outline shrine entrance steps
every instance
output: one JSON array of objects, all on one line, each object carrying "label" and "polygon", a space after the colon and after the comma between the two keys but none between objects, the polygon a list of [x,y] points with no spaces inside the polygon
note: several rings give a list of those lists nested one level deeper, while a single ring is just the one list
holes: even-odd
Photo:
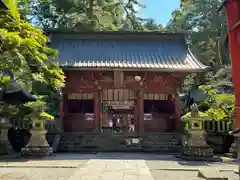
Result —
[{"label": "shrine entrance steps", "polygon": [[57,150],[59,152],[153,152],[168,153],[172,154],[179,153],[181,148],[180,141],[180,135],[177,133],[125,133],[127,132],[121,133],[69,133],[65,132],[60,134],[60,139]]}]

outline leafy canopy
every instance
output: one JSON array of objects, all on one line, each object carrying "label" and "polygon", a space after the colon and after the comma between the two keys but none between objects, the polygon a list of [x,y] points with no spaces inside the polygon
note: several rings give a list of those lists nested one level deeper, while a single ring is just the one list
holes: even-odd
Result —
[{"label": "leafy canopy", "polygon": [[203,106],[207,107],[206,113],[214,120],[229,120],[230,117],[231,119],[235,112],[235,99],[233,94],[218,94],[216,89],[214,89],[214,87],[210,85],[203,85],[199,87],[199,88],[209,95],[208,96],[207,99],[201,102],[200,105]]},{"label": "leafy canopy", "polygon": [[[41,87],[47,88],[49,94],[58,92],[60,88],[64,86],[64,76],[62,71],[58,64],[57,56],[57,51],[52,49],[47,46],[47,38],[39,28],[34,27],[25,20],[20,18],[20,15],[18,10],[13,2],[9,0],[9,10],[1,10],[0,13],[0,63],[0,71],[8,71],[14,78],[19,85],[24,89],[31,91],[41,97],[41,92],[37,89],[32,89],[32,86],[39,83]],[[0,85],[5,85],[9,82],[10,78],[6,75],[1,75],[0,81]],[[38,99],[40,100],[32,104],[32,108],[36,108],[37,103],[39,107],[43,103],[45,103],[45,99]],[[29,103],[26,107],[29,107]],[[15,107],[19,109],[21,107]],[[48,94],[43,94],[47,96]]]}]

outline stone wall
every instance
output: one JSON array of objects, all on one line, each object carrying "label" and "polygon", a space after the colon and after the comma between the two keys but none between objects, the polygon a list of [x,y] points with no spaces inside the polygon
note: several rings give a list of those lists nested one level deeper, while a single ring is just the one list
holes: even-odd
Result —
[{"label": "stone wall", "polygon": [[220,133],[208,133],[206,138],[208,145],[212,147],[214,149],[214,153],[221,153],[219,154],[228,153],[229,151],[229,149],[234,140],[234,137],[230,135],[225,133],[226,134]]},{"label": "stone wall", "polygon": [[58,149],[59,152],[90,152],[113,151],[123,151],[127,152],[127,151],[131,152],[136,151],[155,152],[170,153],[176,153],[180,151],[180,135],[173,133],[61,133],[61,137]]}]

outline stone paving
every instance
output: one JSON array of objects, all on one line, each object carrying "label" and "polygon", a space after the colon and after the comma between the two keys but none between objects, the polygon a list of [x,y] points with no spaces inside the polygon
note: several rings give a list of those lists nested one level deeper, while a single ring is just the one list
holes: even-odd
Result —
[{"label": "stone paving", "polygon": [[14,159],[16,160],[3,161],[1,162],[0,160],[0,167],[25,167],[52,168],[77,168],[81,166],[87,162],[90,159],[94,158],[96,156],[93,154],[80,154],[82,155],[76,154],[65,154],[57,155],[59,154],[54,154],[54,155],[38,159],[20,158]]},{"label": "stone paving", "polygon": [[7,161],[9,162],[4,161],[0,162],[0,180],[68,180],[203,180],[197,176],[197,170],[201,168],[216,168],[221,170],[221,174],[229,178],[229,180],[239,180],[239,177],[232,171],[237,170],[237,165],[233,163],[216,163],[190,162],[180,161],[173,156],[167,155],[136,153],[99,153],[97,154],[56,154],[50,157],[39,159],[40,160],[34,159],[30,160],[24,159],[18,159],[13,162]]}]

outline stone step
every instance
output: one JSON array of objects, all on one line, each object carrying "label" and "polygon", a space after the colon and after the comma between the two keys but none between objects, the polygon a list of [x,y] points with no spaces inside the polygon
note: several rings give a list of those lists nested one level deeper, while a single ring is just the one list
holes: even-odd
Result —
[{"label": "stone step", "polygon": [[58,147],[58,151],[65,152],[98,152],[113,151],[128,152],[126,151],[132,152],[136,151],[153,152],[166,152],[173,153],[180,152],[181,147],[180,142],[180,135],[176,133],[118,133],[62,133]]},{"label": "stone step", "polygon": [[58,152],[114,152],[112,151],[117,152],[156,152],[168,154],[172,154],[179,153],[181,148],[174,148],[170,149],[164,148],[153,148],[149,149],[139,148],[132,148],[134,147],[128,148],[115,148],[117,149],[111,148],[75,148],[77,147],[69,148],[65,149],[60,147],[58,150]]}]

